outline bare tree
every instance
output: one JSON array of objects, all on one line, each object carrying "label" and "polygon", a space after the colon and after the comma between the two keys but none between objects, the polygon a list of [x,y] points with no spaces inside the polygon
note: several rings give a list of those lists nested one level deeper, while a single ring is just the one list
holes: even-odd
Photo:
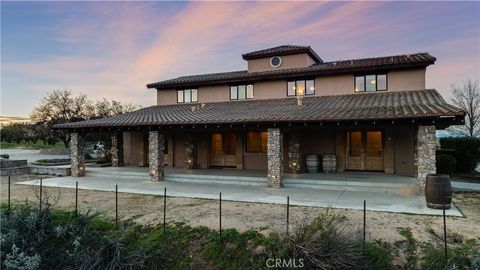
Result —
[{"label": "bare tree", "polygon": [[105,98],[96,102],[91,101],[86,95],[82,94],[76,96],[69,90],[55,90],[44,97],[38,106],[35,107],[30,115],[34,123],[44,131],[43,137],[50,140],[52,136],[62,141],[67,149],[70,141],[70,133],[65,130],[58,130],[52,129],[53,125],[57,124],[80,121],[93,118],[111,117],[115,115],[130,112],[141,107],[130,103],[124,104],[118,101],[109,101]]},{"label": "bare tree", "polygon": [[129,112],[136,110],[140,108],[140,106],[129,103],[123,104],[121,102],[113,100],[111,101],[106,100],[108,99],[103,98],[103,99],[95,102],[95,108],[94,117],[96,118],[109,117]]},{"label": "bare tree", "polygon": [[92,116],[94,109],[92,102],[88,99],[86,95],[81,94],[75,97],[70,90],[56,90],[47,94],[42,100],[39,105],[34,108],[30,116],[34,123],[43,125],[49,129],[53,135],[63,141],[65,148],[68,148],[70,140],[70,135],[67,131],[61,130],[53,130],[52,126],[56,124],[72,122],[88,119]]},{"label": "bare tree", "polygon": [[455,134],[465,136],[476,137],[480,136],[480,86],[478,80],[467,79],[463,83],[462,87],[452,86],[452,96],[451,102],[458,107],[462,108],[466,113],[465,122],[465,126],[459,126],[448,129]]}]

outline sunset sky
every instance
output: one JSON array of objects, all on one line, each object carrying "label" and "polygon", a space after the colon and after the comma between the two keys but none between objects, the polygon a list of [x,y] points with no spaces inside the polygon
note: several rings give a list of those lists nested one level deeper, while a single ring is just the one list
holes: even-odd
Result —
[{"label": "sunset sky", "polygon": [[480,2],[474,2],[103,2],[7,2],[1,1],[1,115],[14,116],[28,116],[32,109],[46,93],[55,89],[70,89],[76,93],[84,93],[95,99],[104,97],[147,106],[155,104],[155,91],[145,88],[147,83],[184,75],[246,69],[246,63],[240,55],[250,51],[286,44],[309,45],[326,61],[421,52],[428,52],[437,58],[437,63],[427,69],[427,88],[437,88],[447,99],[452,84],[460,84],[465,78],[480,79]]}]

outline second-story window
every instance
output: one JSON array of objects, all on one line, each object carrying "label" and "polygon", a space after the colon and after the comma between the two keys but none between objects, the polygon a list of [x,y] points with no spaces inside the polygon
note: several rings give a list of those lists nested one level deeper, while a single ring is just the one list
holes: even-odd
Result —
[{"label": "second-story window", "polygon": [[383,91],[387,90],[387,75],[385,74],[372,74],[370,75],[365,75],[355,76],[355,92],[366,92]]},{"label": "second-story window", "polygon": [[253,84],[249,84],[247,85],[240,85],[230,86],[230,99],[233,100],[253,99],[254,97],[253,88]]},{"label": "second-story window", "polygon": [[186,103],[197,102],[198,100],[198,90],[196,89],[185,89],[183,90],[178,90],[177,93],[177,103]]},{"label": "second-story window", "polygon": [[287,84],[287,96],[297,96],[310,95],[314,95],[315,93],[315,84],[314,80],[298,80],[294,81],[288,81]]}]

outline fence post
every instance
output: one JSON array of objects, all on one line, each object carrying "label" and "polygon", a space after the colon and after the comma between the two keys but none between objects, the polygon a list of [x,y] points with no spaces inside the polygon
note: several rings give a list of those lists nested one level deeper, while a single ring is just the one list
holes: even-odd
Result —
[{"label": "fence post", "polygon": [[118,185],[116,185],[115,192],[115,224],[117,230],[118,228]]},{"label": "fence post", "polygon": [[164,191],[164,196],[163,205],[164,203],[163,212],[163,232],[165,235],[166,225],[166,193],[167,189],[165,186]]},{"label": "fence post", "polygon": [[445,257],[445,261],[446,263],[448,258],[447,249],[447,237],[446,222],[446,218],[445,209],[443,209],[443,215],[444,231],[444,247]]},{"label": "fence post", "polygon": [[287,209],[286,224],[287,222],[286,227],[286,233],[288,237],[289,233],[289,196],[287,196]]},{"label": "fence post", "polygon": [[76,181],[75,196],[75,216],[78,216],[78,181]]},{"label": "fence post", "polygon": [[8,176],[8,213],[10,213],[11,209],[11,176]]},{"label": "fence post", "polygon": [[222,231],[222,218],[221,220],[222,214],[222,195],[220,191],[219,196],[219,233],[221,237]]},{"label": "fence post", "polygon": [[365,250],[366,242],[366,200],[364,200],[363,215],[363,247]]},{"label": "fence post", "polygon": [[40,180],[40,186],[39,201],[39,215],[41,214],[42,206],[42,191],[43,181],[41,177]]}]

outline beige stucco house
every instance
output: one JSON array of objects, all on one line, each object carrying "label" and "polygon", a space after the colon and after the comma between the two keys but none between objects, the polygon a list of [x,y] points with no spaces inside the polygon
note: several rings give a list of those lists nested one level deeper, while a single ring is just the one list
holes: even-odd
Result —
[{"label": "beige stucco house", "polygon": [[152,180],[162,180],[164,166],[192,169],[229,168],[240,170],[263,170],[267,172],[267,185],[277,187],[283,186],[283,172],[302,173],[306,171],[306,155],[335,156],[337,172],[352,171],[376,171],[385,173],[417,177],[419,186],[423,186],[426,174],[435,172],[435,130],[464,122],[464,111],[446,103],[435,89],[426,89],[425,80],[427,68],[437,60],[427,53],[420,53],[370,58],[324,62],[310,47],[286,45],[244,54],[243,58],[247,63],[247,70],[179,77],[146,85],[157,94],[157,105],[113,117],[59,125],[56,127],[72,131],[72,175],[80,176],[84,175],[83,148],[83,135],[87,132],[112,132],[112,166],[149,166]]}]

